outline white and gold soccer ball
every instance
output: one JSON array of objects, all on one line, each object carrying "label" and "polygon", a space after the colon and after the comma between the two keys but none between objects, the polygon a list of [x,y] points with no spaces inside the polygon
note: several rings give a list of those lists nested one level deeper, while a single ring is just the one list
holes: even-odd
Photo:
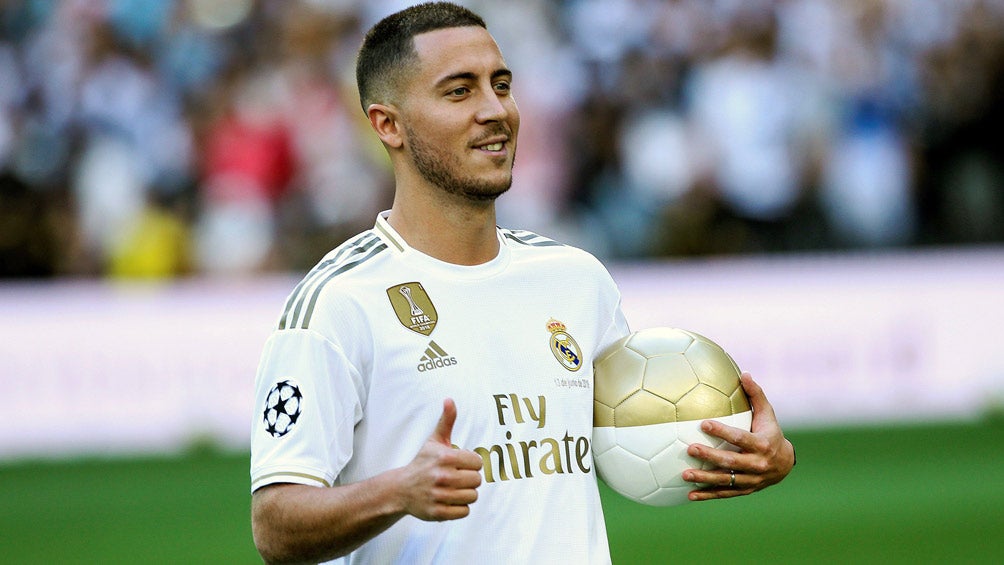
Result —
[{"label": "white and gold soccer ball", "polygon": [[691,443],[700,443],[714,447],[737,450],[735,446],[700,430],[700,422],[711,419],[749,430],[753,419],[750,404],[740,382],[740,370],[732,358],[716,343],[698,334],[681,329],[657,327],[637,331],[612,344],[594,363],[594,422],[592,446],[595,464],[600,478],[616,492],[634,501],[653,506],[673,506],[688,502],[688,493],[698,487],[682,479],[682,472],[689,468],[711,469],[711,465],[688,455],[686,451]]}]

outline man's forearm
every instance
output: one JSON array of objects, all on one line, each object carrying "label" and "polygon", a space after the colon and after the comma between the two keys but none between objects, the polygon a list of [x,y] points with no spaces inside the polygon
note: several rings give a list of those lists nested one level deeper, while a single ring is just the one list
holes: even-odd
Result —
[{"label": "man's forearm", "polygon": [[394,524],[405,514],[403,505],[396,495],[396,484],[391,471],[363,482],[327,488],[293,484],[277,484],[264,487],[255,492],[252,499],[252,525],[255,544],[266,563],[292,563],[325,561],[347,554]]}]

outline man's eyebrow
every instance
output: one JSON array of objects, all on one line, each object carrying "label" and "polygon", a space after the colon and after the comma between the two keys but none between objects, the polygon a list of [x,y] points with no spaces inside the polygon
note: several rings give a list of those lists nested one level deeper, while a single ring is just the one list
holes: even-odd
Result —
[{"label": "man's eyebrow", "polygon": [[[468,71],[450,74],[436,82],[436,86],[441,86],[455,80],[475,80],[478,74]],[[511,79],[513,75],[511,70],[505,68],[501,68],[494,71],[491,75],[492,80],[503,78]]]}]

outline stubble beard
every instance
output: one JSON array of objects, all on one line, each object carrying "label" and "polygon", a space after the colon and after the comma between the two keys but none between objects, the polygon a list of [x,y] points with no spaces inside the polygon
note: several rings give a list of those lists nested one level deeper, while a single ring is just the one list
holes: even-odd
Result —
[{"label": "stubble beard", "polygon": [[471,202],[487,204],[493,202],[510,188],[512,183],[512,168],[505,180],[493,181],[483,178],[460,176],[457,172],[460,166],[456,157],[425,143],[423,139],[406,126],[406,133],[410,142],[410,149],[413,162],[417,170],[426,181],[440,188],[448,194],[461,197]]}]

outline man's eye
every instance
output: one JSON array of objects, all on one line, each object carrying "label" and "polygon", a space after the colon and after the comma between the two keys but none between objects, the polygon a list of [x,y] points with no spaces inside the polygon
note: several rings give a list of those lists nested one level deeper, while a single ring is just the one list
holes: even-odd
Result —
[{"label": "man's eye", "polygon": [[450,95],[455,96],[462,96],[466,95],[469,91],[467,87],[458,87],[450,91]]},{"label": "man's eye", "polygon": [[500,92],[504,92],[508,93],[511,89],[511,84],[507,82],[500,82],[495,84],[495,90]]}]

